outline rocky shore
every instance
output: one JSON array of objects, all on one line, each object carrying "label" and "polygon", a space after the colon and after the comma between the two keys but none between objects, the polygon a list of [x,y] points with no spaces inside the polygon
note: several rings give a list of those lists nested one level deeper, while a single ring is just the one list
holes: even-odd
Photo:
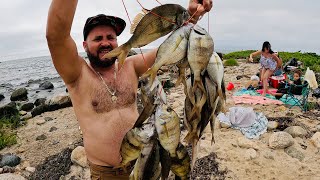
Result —
[{"label": "rocky shore", "polygon": [[[249,64],[239,59],[239,67],[225,67],[225,83],[232,82],[236,85],[234,91],[227,91],[227,109],[234,106],[253,107],[254,111],[263,113],[268,118],[268,130],[258,139],[248,139],[239,131],[223,125],[217,120],[215,126],[215,143],[211,144],[210,128],[207,128],[199,143],[198,159],[194,169],[190,175],[192,179],[309,179],[313,180],[320,179],[320,111],[319,106],[305,113],[296,107],[290,109],[284,105],[251,105],[245,104],[235,105],[231,97],[233,93],[243,87],[257,71],[259,64]],[[25,101],[25,90],[21,89],[18,94],[19,100],[6,106],[6,108],[1,107],[2,111],[9,109],[16,113],[25,114],[21,117],[25,125],[17,129],[17,143],[0,151],[1,156],[0,167],[0,179],[89,179],[90,174],[82,144],[82,139],[77,120],[74,114],[70,99],[67,95],[31,102]],[[184,100],[183,86],[173,87],[176,76],[169,76],[168,72],[173,70],[169,68],[163,68],[160,73],[167,81],[168,88],[164,90],[168,95],[168,101],[172,108],[183,118]],[[309,101],[319,104],[320,100],[309,96]]]}]

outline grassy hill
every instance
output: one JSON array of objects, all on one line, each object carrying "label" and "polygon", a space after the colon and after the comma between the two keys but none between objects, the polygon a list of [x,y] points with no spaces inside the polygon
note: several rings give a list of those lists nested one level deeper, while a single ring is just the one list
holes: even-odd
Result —
[{"label": "grassy hill", "polygon": [[[291,58],[295,58],[302,62],[303,62],[305,68],[308,67],[316,72],[320,72],[320,55],[318,55],[315,53],[310,53],[292,52],[279,52],[279,54],[282,59],[284,63],[291,59]],[[229,53],[224,55],[224,59],[245,59],[253,52],[255,52],[255,50],[246,50],[244,51],[238,51]]]}]

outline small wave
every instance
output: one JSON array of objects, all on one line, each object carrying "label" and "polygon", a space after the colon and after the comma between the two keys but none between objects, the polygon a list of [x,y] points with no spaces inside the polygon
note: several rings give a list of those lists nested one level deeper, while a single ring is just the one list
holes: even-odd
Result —
[{"label": "small wave", "polygon": [[61,77],[59,76],[55,76],[57,77],[50,77],[52,78],[46,77],[39,79],[30,79],[26,82],[19,84],[22,85],[28,84],[31,85],[29,84],[39,83],[45,81],[51,81],[49,82],[61,79]]}]

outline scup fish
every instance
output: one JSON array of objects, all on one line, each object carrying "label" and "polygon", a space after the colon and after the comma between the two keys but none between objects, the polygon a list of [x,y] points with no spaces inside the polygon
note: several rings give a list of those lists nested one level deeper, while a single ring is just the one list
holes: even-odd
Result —
[{"label": "scup fish", "polygon": [[143,78],[150,76],[150,83],[152,84],[157,74],[157,71],[164,65],[169,65],[179,63],[179,61],[183,61],[187,54],[187,49],[189,38],[190,33],[193,25],[189,24],[179,28],[172,33],[160,46],[157,52],[157,56],[156,57],[155,62],[153,65],[142,77]]},{"label": "scup fish", "polygon": [[177,157],[173,158],[171,158],[171,171],[176,175],[182,180],[186,180],[188,179],[188,175],[191,169],[190,166],[190,158],[185,147],[180,143],[176,151]]},{"label": "scup fish", "polygon": [[163,89],[161,82],[157,79],[155,80],[150,88],[145,84],[149,84],[148,83],[147,79],[142,79],[138,82],[141,83],[141,97],[143,104],[143,109],[138,118],[136,122],[133,127],[141,127],[144,121],[145,122],[154,112],[156,107],[160,100],[165,103],[166,103],[166,95]]},{"label": "scup fish", "polygon": [[[121,167],[126,167],[129,163],[130,162],[138,158],[142,149],[146,143],[148,143],[154,134],[155,128],[153,124],[151,123],[145,123],[143,127],[139,128],[135,128],[130,130],[123,139],[121,147],[120,152],[122,158]],[[150,117],[153,118],[155,117]]]},{"label": "scup fish", "polygon": [[[191,93],[187,93],[191,101],[194,106],[191,114],[197,113],[198,118],[200,118],[201,114],[201,109],[204,104],[205,104],[206,100],[206,91],[203,84],[201,80],[201,72],[205,70],[206,69],[209,62],[211,56],[213,52],[214,46],[213,40],[210,35],[206,32],[207,31],[199,26],[195,25],[190,34],[189,41],[188,50],[188,54],[187,56],[190,67],[194,76],[193,84]],[[196,99],[195,94],[197,89],[201,89],[202,93],[201,99],[196,101]]]},{"label": "scup fish", "polygon": [[159,139],[159,141],[163,148],[169,152],[171,157],[175,157],[176,155],[176,149],[180,141],[180,120],[176,112],[165,104],[162,105],[157,107],[157,109],[155,115],[155,125],[156,129]]},{"label": "scup fish", "polygon": [[208,100],[208,105],[210,108],[210,113],[211,113],[209,118],[208,119],[210,123],[211,132],[212,134],[212,138],[211,143],[215,142],[214,141],[214,126],[216,118],[216,117],[220,111],[221,110],[217,111],[217,108],[218,104],[221,100],[220,97],[217,92],[218,88],[216,84],[213,82],[212,81],[209,77],[205,77],[205,83],[207,92]]},{"label": "scup fish", "polygon": [[135,164],[134,168],[130,175],[129,179],[132,180],[156,180],[160,179],[161,174],[160,157],[159,150],[159,146],[157,141],[155,137],[147,144],[146,144],[141,153]]},{"label": "scup fish", "polygon": [[150,11],[146,13],[138,14],[136,18],[134,19],[131,31],[133,34],[131,38],[127,42],[111,51],[103,56],[103,58],[107,58],[109,59],[113,57],[118,57],[119,64],[122,66],[131,48],[136,48],[144,46],[163,36],[167,35],[169,33],[182,25],[188,20],[190,16],[185,8],[177,4],[166,4],[154,8]]},{"label": "scup fish", "polygon": [[222,85],[223,80],[224,76],[224,69],[223,64],[221,59],[215,51],[211,57],[206,69],[208,73],[211,80],[217,84],[218,92],[220,99],[225,100],[225,95],[223,94]]}]

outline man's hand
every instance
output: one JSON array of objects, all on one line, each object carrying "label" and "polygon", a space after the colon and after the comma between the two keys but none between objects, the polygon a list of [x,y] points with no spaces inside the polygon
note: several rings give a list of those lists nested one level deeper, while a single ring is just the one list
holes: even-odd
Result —
[{"label": "man's hand", "polygon": [[202,17],[205,13],[210,11],[213,5],[213,4],[212,0],[190,0],[188,10],[191,16],[194,15],[192,19],[191,20],[192,23],[196,23],[200,17],[201,15]]}]

